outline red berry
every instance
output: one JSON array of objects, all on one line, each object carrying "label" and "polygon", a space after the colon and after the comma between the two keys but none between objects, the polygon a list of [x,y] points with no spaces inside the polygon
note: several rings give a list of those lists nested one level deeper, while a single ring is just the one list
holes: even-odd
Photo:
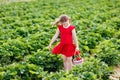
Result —
[{"label": "red berry", "polygon": [[76,54],[80,54],[80,53],[79,49],[77,52],[76,50]]},{"label": "red berry", "polygon": [[80,60],[80,58],[76,58],[76,60]]}]

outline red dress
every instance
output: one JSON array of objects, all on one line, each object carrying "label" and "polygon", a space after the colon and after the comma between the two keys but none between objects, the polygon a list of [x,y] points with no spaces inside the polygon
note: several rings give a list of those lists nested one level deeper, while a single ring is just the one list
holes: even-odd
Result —
[{"label": "red dress", "polygon": [[76,27],[71,25],[67,28],[64,28],[63,25],[58,25],[58,26],[60,33],[60,43],[52,49],[52,53],[55,54],[62,54],[68,57],[70,57],[74,55],[75,49],[76,47],[74,43],[73,45],[72,31],[72,30]]}]

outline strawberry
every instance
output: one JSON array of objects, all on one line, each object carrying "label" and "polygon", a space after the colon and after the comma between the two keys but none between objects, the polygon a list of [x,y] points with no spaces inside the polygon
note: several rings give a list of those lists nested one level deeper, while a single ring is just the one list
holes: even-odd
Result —
[{"label": "strawberry", "polygon": [[80,54],[80,53],[79,49],[78,52],[77,50],[75,54]]},{"label": "strawberry", "polygon": [[82,58],[77,57],[79,58],[76,58],[76,60],[80,60]]}]

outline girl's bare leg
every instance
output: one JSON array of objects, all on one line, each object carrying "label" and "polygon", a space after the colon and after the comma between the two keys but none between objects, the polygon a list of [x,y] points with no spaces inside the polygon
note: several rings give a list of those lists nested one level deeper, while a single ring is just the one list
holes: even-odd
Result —
[{"label": "girl's bare leg", "polygon": [[72,63],[72,57],[67,57],[66,66],[67,69],[66,70],[68,73],[72,68],[73,64]]},{"label": "girl's bare leg", "polygon": [[72,61],[72,57],[67,57],[64,55],[62,55],[64,67],[65,71],[69,72],[72,68],[73,64]]},{"label": "girl's bare leg", "polygon": [[66,66],[67,62],[67,57],[64,55],[62,55],[64,68],[66,71],[67,68],[67,64]]}]

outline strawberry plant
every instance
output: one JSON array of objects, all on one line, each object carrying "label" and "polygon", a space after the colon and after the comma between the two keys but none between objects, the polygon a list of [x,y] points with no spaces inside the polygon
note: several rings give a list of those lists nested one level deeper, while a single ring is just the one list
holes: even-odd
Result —
[{"label": "strawberry plant", "polygon": [[35,64],[39,66],[43,67],[44,70],[49,72],[54,71],[52,72],[59,71],[63,66],[63,62],[61,57],[59,56],[54,55],[47,51],[42,51],[38,50],[38,51],[34,53],[36,54],[28,58],[29,62],[30,63]]},{"label": "strawberry plant", "polygon": [[110,39],[112,40],[107,40],[103,41],[100,45],[96,46],[96,51],[98,54],[97,53],[98,57],[99,59],[100,57],[101,61],[103,61],[109,65],[113,65],[111,66],[115,65],[119,65],[120,63],[120,58],[119,51],[120,45],[119,47],[120,41],[115,39]]},{"label": "strawberry plant", "polygon": [[98,80],[103,79],[104,80],[109,79],[109,77],[110,73],[111,73],[109,68],[104,62],[100,62],[100,60],[99,59],[95,59],[92,57],[88,59],[86,58],[84,63],[81,65],[76,66],[71,72],[72,74],[80,78],[82,78],[82,80]]},{"label": "strawberry plant", "polygon": [[[120,1],[118,0],[75,0],[77,1],[71,0],[46,0],[31,0],[28,2],[11,2],[14,0],[10,0],[12,1],[9,3],[4,3],[0,1],[0,79],[5,80],[9,80],[13,79],[20,80],[42,80],[40,79],[49,80],[104,80],[109,80],[109,76],[112,71],[109,71],[109,66],[111,66],[120,65],[120,54],[119,56],[120,48],[120,40],[119,42],[120,36],[120,17],[119,15],[120,11],[119,4],[120,6]],[[71,24],[76,26],[76,30],[78,38],[80,51],[81,51],[81,56],[85,58],[85,62],[82,64],[84,65],[76,66],[69,74],[63,71],[63,64],[62,59],[60,55],[53,55],[44,47],[47,47],[51,39],[54,34],[57,27],[58,26],[51,27],[50,23],[56,19],[57,17],[61,15],[62,14],[66,14],[71,17]],[[57,44],[59,42],[56,42],[52,47]],[[94,56],[95,54],[95,59],[90,56]],[[60,41],[59,37],[56,41]]]}]

